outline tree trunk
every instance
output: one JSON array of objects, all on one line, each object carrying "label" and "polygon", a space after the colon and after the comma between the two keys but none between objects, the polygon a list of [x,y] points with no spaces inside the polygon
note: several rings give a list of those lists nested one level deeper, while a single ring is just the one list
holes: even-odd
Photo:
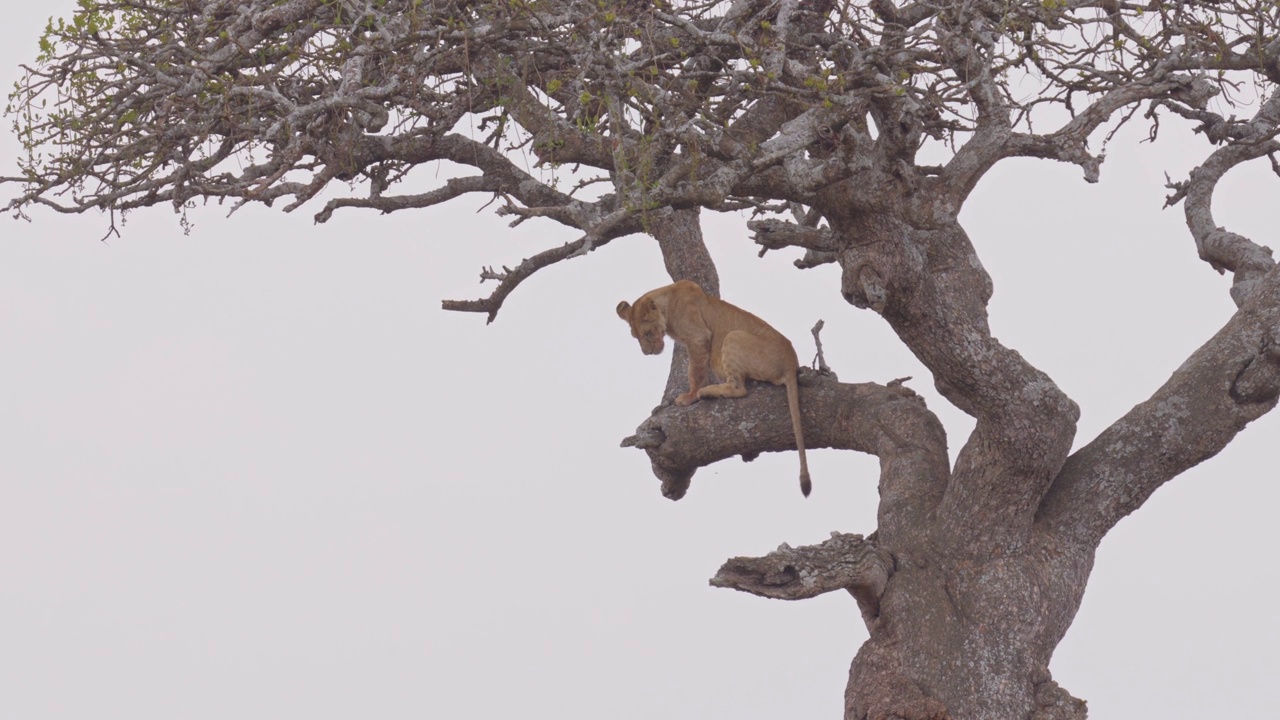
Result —
[{"label": "tree trunk", "polygon": [[[891,214],[827,213],[843,274],[842,291],[849,303],[877,310],[933,375],[939,392],[978,421],[951,468],[942,426],[916,395],[904,387],[846,383],[802,372],[803,425],[808,446],[853,449],[881,458],[879,526],[870,536],[838,535],[818,546],[780,549],[761,558],[732,558],[711,583],[774,598],[799,599],[844,589],[854,597],[871,636],[853,661],[845,698],[846,720],[1077,720],[1086,716],[1085,704],[1054,684],[1047,667],[1081,603],[1098,544],[1108,529],[1168,479],[1217,452],[1248,422],[1274,407],[1280,387],[1280,270],[1261,274],[1242,310],[1150,399],[1069,459],[1079,409],[1047,376],[991,337],[985,309],[993,288],[964,231],[954,222],[919,228]],[[669,498],[683,497],[697,468],[731,456],[794,448],[777,388],[759,387],[733,403],[700,403],[689,408],[659,407],[629,443],[647,450]],[[1169,407],[1184,408],[1196,423],[1170,424]],[[679,236],[688,244],[695,237],[684,223]],[[703,270],[710,257],[695,253]],[[782,235],[769,225],[773,244]],[[752,426],[750,437],[736,429]]]},{"label": "tree trunk", "polygon": [[906,523],[882,516],[877,540],[895,558],[895,571],[881,599],[879,616],[867,624],[872,637],[854,660],[846,701],[848,718],[973,719],[1084,717],[1083,705],[1056,688],[1047,670],[1052,653],[1077,611],[1092,562],[1092,550],[1066,549],[1033,529],[1032,521],[1041,499],[1064,462],[1073,439],[1078,410],[1048,377],[991,337],[985,309],[993,288],[963,230],[956,223],[922,230],[884,215],[857,216],[836,230],[848,239],[841,255],[846,299],[879,311],[907,345],[932,372],[940,393],[978,420],[973,435],[960,452],[935,506],[913,508]]},{"label": "tree trunk", "polygon": [[[701,230],[699,208],[678,210],[664,210],[653,214],[648,220],[648,230],[657,241],[662,254],[665,266],[672,281],[689,280],[697,283],[709,296],[720,297],[718,272],[707,248]],[[663,403],[669,403],[678,395],[688,390],[688,354],[684,346],[675,342],[672,363],[663,395]]]},{"label": "tree trunk", "polygon": [[896,568],[881,600],[881,615],[868,624],[871,636],[854,660],[846,693],[846,718],[937,720],[942,718],[1005,719],[1084,718],[1084,705],[1055,686],[1048,672],[1048,662],[1079,607],[1092,562],[1092,554],[1068,553],[1039,538],[1019,554],[976,560],[949,553],[943,549],[895,553]]}]

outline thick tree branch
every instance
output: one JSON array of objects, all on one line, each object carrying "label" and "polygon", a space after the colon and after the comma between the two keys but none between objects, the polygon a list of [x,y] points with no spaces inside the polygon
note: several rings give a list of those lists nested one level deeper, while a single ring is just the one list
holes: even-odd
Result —
[{"label": "thick tree branch", "polygon": [[[1161,485],[1217,453],[1251,421],[1274,408],[1280,390],[1280,274],[1269,249],[1215,225],[1210,207],[1218,181],[1234,166],[1280,150],[1275,140],[1280,116],[1280,98],[1271,97],[1249,123],[1237,123],[1219,137],[1225,144],[1191,173],[1187,182],[1176,184],[1166,206],[1184,200],[1185,216],[1201,257],[1220,272],[1231,271],[1235,275],[1231,294],[1240,309],[1217,335],[1195,352],[1151,398],[1141,403],[1068,460],[1039,513],[1039,523],[1049,531],[1092,547],[1119,520],[1137,508]],[[1221,120],[1205,126],[1222,128]]]},{"label": "thick tree branch", "polygon": [[[700,224],[701,214],[697,209],[659,211],[648,218],[648,230],[657,241],[668,275],[672,281],[689,280],[696,283],[711,297],[720,297],[720,287],[718,271],[705,243]],[[675,397],[688,389],[688,351],[682,344],[673,343],[672,361],[662,397],[662,404],[671,404]]]},{"label": "thick tree branch", "polygon": [[785,544],[764,557],[735,557],[727,561],[709,581],[712,586],[737,590],[768,598],[788,600],[808,599],[831,591],[848,590],[857,601],[869,628],[880,613],[880,598],[894,569],[892,556],[861,535],[832,532],[832,538],[817,545],[793,548]]},{"label": "thick tree branch", "polygon": [[[949,469],[945,434],[937,419],[914,393],[905,388],[869,384],[844,384],[802,370],[800,401],[806,447],[848,449],[876,455],[881,459],[880,531],[903,531],[916,526],[939,501]],[[703,400],[689,407],[661,406],[638,429],[633,445],[643,438],[655,474],[662,482],[662,495],[674,500],[682,498],[697,468],[738,455],[751,460],[760,453],[794,450],[795,444],[782,387],[752,383],[746,397],[729,400]],[[652,440],[661,437],[661,443],[653,447]]]},{"label": "thick tree branch", "polygon": [[[957,547],[988,547],[992,542],[1011,549],[1027,541],[1036,507],[1069,451],[1079,410],[1045,374],[991,336],[986,307],[993,287],[964,231],[955,224],[923,232],[890,217],[864,216],[845,230],[852,241],[842,253],[843,290],[849,303],[876,308],[910,349],[933,374],[936,387],[948,400],[977,419],[975,431],[957,457],[953,476],[938,510]],[[896,544],[902,540],[885,536],[885,540]],[[982,537],[983,543],[972,544],[973,537]]]},{"label": "thick tree branch", "polygon": [[747,226],[754,234],[751,239],[764,250],[776,250],[788,247],[799,247],[818,252],[833,253],[839,249],[834,233],[830,229],[809,227],[774,219],[748,221]]},{"label": "thick tree branch", "polygon": [[1157,488],[1186,470],[1217,454],[1249,423],[1273,409],[1280,394],[1280,269],[1274,268],[1257,283],[1243,305],[1221,331],[1195,352],[1151,398],[1139,404],[1088,444],[1071,455],[1047,496],[1036,520],[1046,531],[1091,548],[1122,518],[1140,507]]}]

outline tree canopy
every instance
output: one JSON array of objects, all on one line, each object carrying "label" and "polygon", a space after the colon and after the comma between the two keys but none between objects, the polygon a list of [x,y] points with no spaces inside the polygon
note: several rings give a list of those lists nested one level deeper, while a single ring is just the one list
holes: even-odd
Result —
[{"label": "tree canopy", "polygon": [[[1193,182],[1179,183],[1170,202],[1184,199],[1200,251],[1215,267],[1244,270],[1268,264],[1255,251],[1215,232],[1206,203],[1216,178],[1235,164],[1274,152],[1272,103],[1241,120],[1230,112],[1235,100],[1260,95],[1280,76],[1275,9],[1268,3],[967,2],[963,3],[708,2],[694,3],[579,1],[496,2],[197,0],[84,1],[73,19],[52,21],[41,41],[42,53],[10,98],[9,112],[28,151],[11,211],[42,203],[64,211],[117,210],[210,198],[298,207],[336,183],[352,187],[316,213],[322,222],[338,209],[363,207],[389,212],[438,204],[468,193],[494,194],[515,221],[542,217],[578,229],[582,239],[539,255],[513,272],[493,273],[500,286],[489,299],[453,308],[495,313],[509,290],[537,269],[642,229],[646,214],[660,208],[753,208],[798,219],[763,244],[805,246],[807,263],[830,261],[833,243],[818,229],[826,214],[895,212],[924,227],[953,220],[978,179],[998,160],[1019,155],[1079,164],[1087,180],[1096,180],[1110,132],[1140,113],[1155,138],[1165,113],[1190,118],[1217,150]],[[471,170],[426,192],[400,192],[414,168],[444,160]]]}]

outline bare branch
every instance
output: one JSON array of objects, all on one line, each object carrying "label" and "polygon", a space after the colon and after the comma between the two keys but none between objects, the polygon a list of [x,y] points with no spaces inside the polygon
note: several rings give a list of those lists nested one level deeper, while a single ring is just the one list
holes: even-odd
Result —
[{"label": "bare branch", "polygon": [[618,212],[603,221],[589,232],[577,240],[540,253],[524,260],[513,269],[506,270],[500,275],[490,275],[488,279],[498,279],[499,285],[487,298],[466,301],[448,300],[442,301],[442,309],[452,311],[486,313],[487,319],[486,324],[493,322],[507,297],[522,283],[539,270],[562,261],[580,257],[618,237],[640,231],[639,220],[627,212]]},{"label": "bare branch", "polygon": [[825,322],[820,319],[810,331],[814,339],[816,350],[816,354],[814,362],[816,369],[820,374],[834,377],[834,374],[826,363],[820,336],[821,330],[825,327]]},{"label": "bare branch", "polygon": [[748,221],[747,226],[754,233],[752,240],[762,248],[761,254],[768,250],[776,250],[788,247],[801,247],[813,251],[831,253],[839,249],[834,234],[830,229],[807,227],[779,220],[767,219],[763,220]]},{"label": "bare branch", "polygon": [[1231,169],[1245,162],[1271,155],[1280,149],[1280,143],[1275,139],[1280,133],[1280,95],[1273,95],[1261,108],[1250,122],[1235,124],[1227,142],[1189,175],[1187,182],[1169,185],[1175,191],[1166,202],[1166,207],[1183,200],[1186,220],[1201,257],[1220,273],[1231,271],[1234,275],[1231,296],[1238,306],[1242,306],[1258,283],[1275,265],[1271,250],[1216,225],[1211,208],[1213,194],[1219,180]]},{"label": "bare branch", "polygon": [[323,223],[329,220],[336,209],[347,207],[376,209],[385,214],[407,209],[419,209],[441,204],[471,192],[498,192],[501,186],[496,179],[480,176],[448,180],[443,188],[426,193],[403,196],[374,196],[366,198],[336,198],[328,202],[324,208],[315,217],[316,223]]},{"label": "bare branch", "polygon": [[794,548],[784,544],[764,557],[736,557],[728,560],[710,580],[711,586],[738,590],[768,598],[788,600],[809,599],[828,592],[847,589],[858,602],[868,627],[879,617],[881,596],[894,568],[893,558],[861,535],[833,532],[831,539],[817,545]]}]

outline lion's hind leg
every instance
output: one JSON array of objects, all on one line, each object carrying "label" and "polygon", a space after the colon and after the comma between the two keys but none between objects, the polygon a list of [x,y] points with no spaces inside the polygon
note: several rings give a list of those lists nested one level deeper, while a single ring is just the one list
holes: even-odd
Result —
[{"label": "lion's hind leg", "polygon": [[744,331],[734,331],[727,334],[719,350],[718,356],[712,358],[712,368],[723,381],[719,384],[704,387],[699,390],[698,398],[733,398],[745,396],[748,392],[745,383],[746,379],[757,379],[754,364],[761,350],[759,338]]},{"label": "lion's hind leg", "polygon": [[726,382],[714,385],[705,386],[698,391],[698,398],[731,398],[742,397],[746,395],[747,391],[744,380],[740,377],[730,377]]}]

